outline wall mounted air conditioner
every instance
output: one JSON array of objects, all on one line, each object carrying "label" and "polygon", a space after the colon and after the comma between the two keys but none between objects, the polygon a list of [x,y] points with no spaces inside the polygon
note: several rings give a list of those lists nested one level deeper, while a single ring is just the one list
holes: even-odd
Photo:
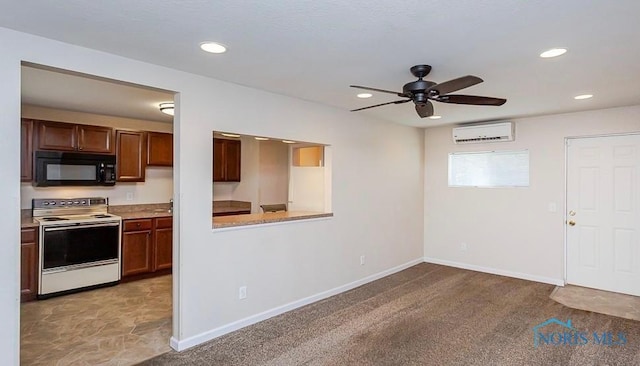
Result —
[{"label": "wall mounted air conditioner", "polygon": [[452,129],[453,139],[454,143],[458,144],[473,143],[495,142],[504,141],[514,141],[514,126],[513,122],[503,122],[499,123],[456,127]]}]

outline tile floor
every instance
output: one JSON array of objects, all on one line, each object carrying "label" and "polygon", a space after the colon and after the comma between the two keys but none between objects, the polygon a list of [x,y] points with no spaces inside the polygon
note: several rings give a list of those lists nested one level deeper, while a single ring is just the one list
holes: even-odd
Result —
[{"label": "tile floor", "polygon": [[556,287],[550,296],[550,298],[568,307],[583,310],[615,316],[628,319],[640,321],[640,297],[605,291],[572,285],[567,285],[563,287]]},{"label": "tile floor", "polygon": [[131,365],[169,351],[169,339],[171,335],[172,300],[172,276],[168,275],[155,278],[121,284],[116,286],[22,304],[21,309],[21,365]]}]

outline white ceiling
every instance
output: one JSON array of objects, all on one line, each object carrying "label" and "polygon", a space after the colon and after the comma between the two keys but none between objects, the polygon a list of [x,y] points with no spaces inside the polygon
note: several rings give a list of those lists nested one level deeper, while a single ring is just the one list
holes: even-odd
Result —
[{"label": "white ceiling", "polygon": [[[407,70],[415,64],[430,64],[434,69],[426,79],[438,82],[469,74],[483,78],[485,82],[458,93],[508,98],[508,102],[502,107],[435,104],[436,113],[444,116],[441,120],[419,119],[411,104],[393,105],[357,112],[406,125],[419,126],[489,120],[640,104],[640,42],[636,39],[640,33],[640,1],[634,0],[548,0],[528,1],[506,0],[464,0],[446,1],[424,0],[387,1],[382,0],[320,1],[285,0],[273,1],[253,0],[233,1],[137,0],[88,1],[80,0],[52,1],[5,1],[0,16],[1,26],[211,77],[337,107],[346,110],[394,100],[391,94],[375,93],[373,98],[362,100],[355,97],[357,90],[348,87],[355,84],[400,91],[403,84],[416,79]],[[207,54],[199,50],[199,43],[209,39],[227,44],[229,51],[222,55]],[[566,47],[570,52],[556,59],[540,59],[537,54],[551,47]],[[571,97],[583,93],[595,94],[593,99],[577,101]]]}]

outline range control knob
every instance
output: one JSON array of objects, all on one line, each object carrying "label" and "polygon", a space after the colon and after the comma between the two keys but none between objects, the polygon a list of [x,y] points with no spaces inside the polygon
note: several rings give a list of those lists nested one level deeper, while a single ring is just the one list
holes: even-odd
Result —
[{"label": "range control knob", "polygon": [[50,204],[46,201],[44,201],[43,204],[43,206],[47,206]]},{"label": "range control knob", "polygon": [[50,205],[56,205],[56,203],[57,202],[54,201],[50,202]]},{"label": "range control knob", "polygon": [[86,204],[86,200],[82,200],[81,202],[84,206]]},{"label": "range control knob", "polygon": [[62,205],[65,205],[65,203],[66,202],[62,201],[61,200],[60,205],[64,206]]},{"label": "range control knob", "polygon": [[71,205],[74,203],[71,201],[67,201],[67,205]]}]

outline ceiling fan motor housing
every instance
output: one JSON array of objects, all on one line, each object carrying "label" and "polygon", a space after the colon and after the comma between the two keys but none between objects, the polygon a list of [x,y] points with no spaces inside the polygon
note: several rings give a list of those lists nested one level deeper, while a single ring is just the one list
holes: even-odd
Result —
[{"label": "ceiling fan motor housing", "polygon": [[428,97],[426,93],[428,89],[436,84],[435,82],[427,81],[421,79],[416,81],[407,83],[403,87],[403,94],[412,99],[414,103],[418,105],[423,105],[427,103]]}]

